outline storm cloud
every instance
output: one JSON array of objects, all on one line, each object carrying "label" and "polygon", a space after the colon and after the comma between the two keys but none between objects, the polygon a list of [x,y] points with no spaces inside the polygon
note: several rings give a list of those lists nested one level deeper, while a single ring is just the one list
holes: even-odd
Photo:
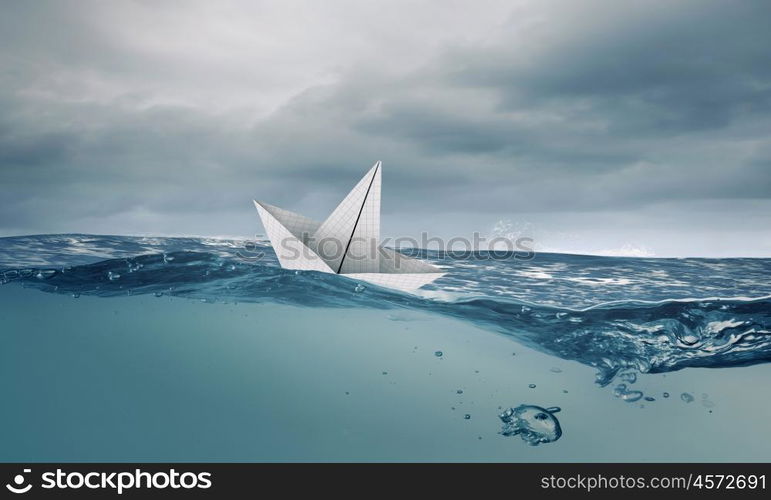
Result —
[{"label": "storm cloud", "polygon": [[771,32],[767,27],[771,6],[768,2],[619,2],[615,1],[463,2],[142,2],[4,2],[0,24],[0,234],[70,232],[252,235],[261,230],[249,202],[253,197],[320,217],[329,211],[375,160],[384,160],[384,222],[387,233],[401,235],[427,230],[447,236],[489,231],[498,222],[524,228],[543,250],[614,253],[618,248],[644,249],[659,255],[771,255]]}]

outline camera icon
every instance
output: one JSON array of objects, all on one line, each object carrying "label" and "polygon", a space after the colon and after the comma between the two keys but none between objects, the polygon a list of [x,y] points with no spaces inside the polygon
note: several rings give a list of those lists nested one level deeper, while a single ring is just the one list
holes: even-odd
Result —
[{"label": "camera icon", "polygon": [[32,484],[28,484],[25,486],[23,486],[27,478],[23,475],[31,472],[31,469],[23,469],[23,473],[24,474],[17,474],[13,479],[12,484],[6,484],[6,488],[13,493],[18,494],[22,494],[28,492],[32,488]]}]

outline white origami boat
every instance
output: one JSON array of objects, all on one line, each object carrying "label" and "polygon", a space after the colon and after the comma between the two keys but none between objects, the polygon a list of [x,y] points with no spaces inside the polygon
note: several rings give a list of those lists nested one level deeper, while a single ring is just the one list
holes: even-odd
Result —
[{"label": "white origami boat", "polygon": [[413,290],[432,282],[445,274],[436,266],[407,257],[396,251],[380,246],[380,215],[381,163],[379,160],[349,193],[325,221],[321,223],[295,213],[258,201],[254,202],[268,237],[282,267],[295,270],[310,270],[343,275],[350,278],[406,291]]}]

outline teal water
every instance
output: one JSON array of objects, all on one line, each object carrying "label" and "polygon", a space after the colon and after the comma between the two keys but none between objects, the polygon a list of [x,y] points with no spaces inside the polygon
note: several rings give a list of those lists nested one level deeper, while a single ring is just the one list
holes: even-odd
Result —
[{"label": "teal water", "polygon": [[[547,323],[531,317],[534,333],[525,331],[528,319],[511,319],[517,328],[509,330],[492,321],[511,311],[511,302],[483,303],[499,316],[481,315],[479,303],[437,298],[443,284],[415,299],[369,288],[361,295],[347,279],[334,282],[326,300],[313,299],[307,279],[281,271],[260,282],[247,272],[222,284],[201,276],[201,285],[171,266],[163,277],[146,260],[142,281],[105,278],[116,255],[87,256],[80,262],[60,275],[14,277],[0,288],[0,388],[6,399],[0,418],[0,461],[745,461],[766,461],[771,454],[770,404],[765,396],[771,374],[766,347],[768,304],[762,300],[704,301],[685,309],[674,303],[632,314],[630,309],[602,309],[598,317],[559,309]],[[560,408],[561,438],[534,448],[517,437],[501,436],[501,411],[524,404]],[[558,344],[588,338],[603,342],[614,369],[592,363],[596,355],[579,356],[577,348],[559,351]],[[759,293],[766,284],[733,268],[741,264],[721,263],[728,278],[732,272],[746,276],[725,295],[752,295],[753,279]],[[640,344],[659,339],[655,351],[624,352],[632,324],[658,333],[653,337],[641,332]],[[655,401],[615,396],[621,383]],[[663,326],[686,325],[687,335],[676,327],[680,344],[670,342]],[[618,270],[604,267],[594,262],[596,276],[605,277]],[[33,265],[28,257],[12,267],[5,256],[5,270]],[[62,266],[49,256],[34,269]],[[239,279],[256,287],[248,301]],[[195,260],[185,261],[184,270],[201,270]],[[537,258],[518,270],[549,264]],[[538,315],[552,310],[536,304],[532,306]],[[587,331],[569,328],[579,318]],[[761,275],[764,262],[748,262]],[[377,307],[364,303],[380,299],[388,303]],[[159,286],[170,292],[155,296]],[[631,368],[643,358],[642,370]],[[695,360],[709,367],[688,366]]]},{"label": "teal water", "polygon": [[[0,288],[3,330],[0,352],[0,388],[7,401],[0,421],[0,461],[392,461],[679,461],[764,461],[771,452],[767,416],[770,410],[765,387],[771,379],[771,365],[724,369],[690,369],[668,374],[641,375],[635,385],[656,397],[656,402],[628,403],[613,397],[611,388],[596,386],[592,368],[551,357],[457,320],[417,312],[403,318],[387,311],[306,308],[272,304],[207,304],[180,298],[144,296],[111,298],[62,296],[8,286]],[[564,433],[560,441],[536,447],[500,435],[499,408],[523,403],[562,407],[559,417]],[[694,403],[683,403],[680,392],[694,394]],[[714,407],[705,408],[700,395],[706,392]]]}]

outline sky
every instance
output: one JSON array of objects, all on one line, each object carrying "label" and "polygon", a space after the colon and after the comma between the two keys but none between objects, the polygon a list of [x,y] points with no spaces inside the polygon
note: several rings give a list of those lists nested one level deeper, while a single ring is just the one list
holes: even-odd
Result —
[{"label": "sky", "polygon": [[486,236],[532,237],[538,251],[649,256],[771,256],[771,4],[767,1],[424,1],[113,1],[0,1],[0,236],[46,233],[254,236],[263,232],[251,200],[258,199],[322,220],[377,159],[383,161],[383,236],[469,237],[474,231]]}]

